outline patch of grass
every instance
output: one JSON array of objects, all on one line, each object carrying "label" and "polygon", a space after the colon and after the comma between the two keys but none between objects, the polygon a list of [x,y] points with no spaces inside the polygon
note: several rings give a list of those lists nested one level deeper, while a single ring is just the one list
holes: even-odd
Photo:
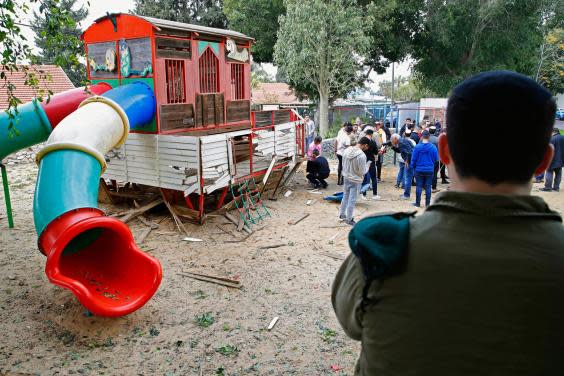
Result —
[{"label": "patch of grass", "polygon": [[193,291],[192,296],[196,297],[194,298],[196,299],[205,299],[209,296],[202,290],[198,290],[194,292]]},{"label": "patch of grass", "polygon": [[224,323],[222,329],[223,327],[223,331],[230,331],[232,330],[230,326],[228,325],[230,324]]},{"label": "patch of grass", "polygon": [[230,345],[224,345],[216,349],[217,352],[225,356],[236,356],[240,351],[236,346]]},{"label": "patch of grass", "polygon": [[264,291],[265,293],[270,295],[274,294],[274,291],[273,290],[269,288],[265,288]]},{"label": "patch of grass", "polygon": [[226,375],[225,372],[225,368],[222,366],[220,366],[220,367],[216,369],[215,375],[221,376],[225,376]]},{"label": "patch of grass", "polygon": [[206,328],[210,326],[215,322],[215,318],[213,317],[211,312],[208,312],[196,317],[195,316],[195,321],[198,326]]},{"label": "patch of grass", "polygon": [[323,341],[327,343],[333,343],[337,334],[337,332],[336,331],[329,328],[323,328],[321,332],[321,336]]},{"label": "patch of grass", "polygon": [[149,331],[149,334],[152,336],[158,336],[160,333],[160,331],[153,327],[151,327]]}]

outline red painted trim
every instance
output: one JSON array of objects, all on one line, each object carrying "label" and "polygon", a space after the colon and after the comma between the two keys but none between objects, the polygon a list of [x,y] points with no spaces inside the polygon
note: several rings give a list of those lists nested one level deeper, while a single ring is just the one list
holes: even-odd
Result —
[{"label": "red painted trim", "polygon": [[194,207],[189,196],[185,196],[185,201],[189,209],[195,210],[194,209]]},{"label": "red painted trim", "polygon": [[220,197],[217,206],[218,211],[223,205],[223,203],[228,192],[228,188],[230,187],[225,187]]},{"label": "red painted trim", "polygon": [[221,125],[217,125],[212,127],[208,127],[188,128],[183,128],[165,131],[162,131],[161,134],[172,134],[183,133],[199,131],[206,131],[216,129],[220,129],[232,126],[243,125],[246,123],[249,123],[249,121],[240,121],[242,122],[226,123]]}]

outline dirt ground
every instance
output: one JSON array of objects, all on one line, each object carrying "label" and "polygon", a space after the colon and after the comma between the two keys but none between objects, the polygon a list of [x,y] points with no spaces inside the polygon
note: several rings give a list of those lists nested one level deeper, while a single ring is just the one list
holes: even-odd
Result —
[{"label": "dirt ground", "polygon": [[[163,375],[352,375],[359,345],[346,337],[333,314],[330,298],[330,286],[341,261],[348,252],[346,238],[348,227],[338,227],[336,204],[324,202],[321,195],[308,192],[303,172],[295,180],[296,191],[289,197],[280,196],[277,201],[266,201],[273,216],[256,227],[267,226],[240,243],[224,243],[243,236],[222,217],[214,217],[203,226],[187,225],[192,237],[204,239],[202,243],[185,243],[170,219],[166,218],[141,247],[162,262],[164,276],[158,292],[143,308],[125,317],[113,319],[90,316],[70,292],[49,283],[44,273],[45,258],[37,249],[32,213],[32,203],[37,167],[29,162],[9,170],[16,227],[9,231],[1,196],[0,229],[0,374]],[[412,210],[411,202],[399,201],[400,191],[393,188],[395,167],[384,167],[384,181],[379,188],[383,201],[359,201],[356,210],[357,218],[376,212]],[[229,277],[240,280],[243,287],[239,290],[195,280],[179,275],[184,270]],[[546,199],[553,209],[564,214],[564,193],[540,193],[536,184],[534,192]],[[137,238],[147,227],[135,219],[129,225]],[[259,246],[281,244],[285,246],[258,252]],[[156,221],[166,213],[156,211],[147,216]],[[266,328],[275,316],[280,317],[276,325],[270,332]],[[288,223],[310,213],[308,217],[295,226]],[[124,208],[102,206],[111,214]],[[235,237],[220,230],[217,224],[235,233]],[[328,194],[336,190],[335,180],[331,180]],[[316,201],[310,206],[305,205],[308,200]]]}]

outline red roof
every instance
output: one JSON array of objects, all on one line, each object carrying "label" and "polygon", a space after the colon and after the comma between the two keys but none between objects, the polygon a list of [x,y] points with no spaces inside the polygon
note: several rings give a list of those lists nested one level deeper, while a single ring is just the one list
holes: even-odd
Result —
[{"label": "red roof", "polygon": [[[55,94],[74,88],[74,86],[63,70],[59,67],[54,65],[36,65],[30,66],[28,72],[32,72],[40,79],[39,88],[45,90],[44,97],[48,96],[48,90],[50,90]],[[12,72],[5,71],[9,82],[16,87],[14,94],[18,98],[24,103],[28,102],[38,95],[31,87],[25,85],[25,73],[21,70]],[[8,108],[7,82],[3,79],[0,79],[0,110]]]},{"label": "red roof", "polygon": [[256,104],[296,104],[307,103],[307,101],[301,102],[296,96],[287,83],[259,83],[258,87],[252,89],[252,102]]}]

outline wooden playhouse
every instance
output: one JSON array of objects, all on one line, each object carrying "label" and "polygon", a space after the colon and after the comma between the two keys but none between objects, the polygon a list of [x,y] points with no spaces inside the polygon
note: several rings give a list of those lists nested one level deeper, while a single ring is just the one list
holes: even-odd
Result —
[{"label": "wooden playhouse", "polygon": [[268,172],[267,188],[275,190],[287,171],[304,154],[303,135],[303,120],[293,109],[251,112],[251,58],[250,49],[253,39],[237,32],[126,14],[110,14],[96,20],[83,34],[88,64],[88,77],[93,83],[106,82],[114,87],[136,81],[143,81],[154,89],[157,102],[157,112],[154,121],[132,130],[126,143],[106,155],[108,167],[103,176],[103,185],[108,193],[118,196],[123,187],[140,186],[158,188],[164,198],[179,215],[203,222],[207,213],[217,210],[234,199],[229,186],[253,179],[259,181]]}]

